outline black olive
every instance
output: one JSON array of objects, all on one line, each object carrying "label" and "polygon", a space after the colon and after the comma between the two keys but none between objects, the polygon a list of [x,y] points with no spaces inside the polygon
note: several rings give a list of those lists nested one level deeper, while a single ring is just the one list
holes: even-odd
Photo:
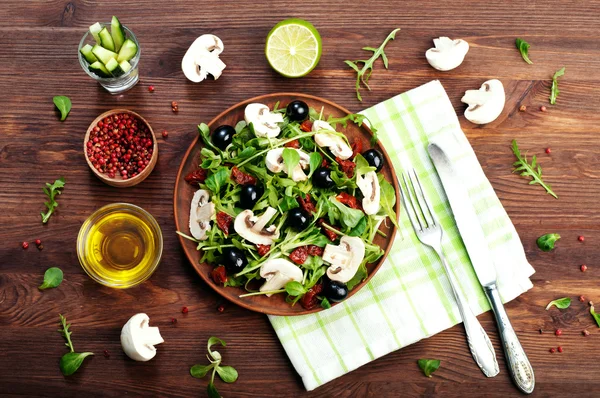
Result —
[{"label": "black olive", "polygon": [[244,269],[244,268],[248,263],[246,256],[241,249],[234,248],[224,248],[223,251],[223,255],[222,262],[226,269],[230,273],[237,273]]},{"label": "black olive", "polygon": [[376,172],[379,172],[382,168],[384,164],[384,159],[382,153],[376,149],[370,149],[366,151],[362,154],[362,155],[368,163],[371,166],[376,168]]},{"label": "black olive", "polygon": [[242,187],[240,194],[240,199],[239,203],[241,208],[246,209],[252,209],[256,203],[260,198],[263,193],[263,189],[255,185],[246,185]]},{"label": "black olive", "polygon": [[309,109],[308,105],[304,102],[299,100],[296,100],[289,103],[286,109],[286,114],[291,121],[303,121],[308,117],[309,113]]},{"label": "black olive", "polygon": [[231,126],[227,125],[223,125],[218,127],[212,132],[211,139],[212,143],[218,148],[224,151],[230,143],[231,144],[233,137],[236,133],[235,129]]},{"label": "black olive", "polygon": [[314,185],[320,188],[332,188],[335,184],[331,177],[331,170],[324,167],[322,167],[317,169],[314,173],[312,177],[312,181]]},{"label": "black olive", "polygon": [[346,285],[338,281],[326,280],[324,283],[322,294],[329,300],[333,302],[338,302],[343,300],[347,297],[348,293],[348,289]]},{"label": "black olive", "polygon": [[298,208],[294,208],[288,212],[288,216],[287,219],[290,225],[295,229],[300,231],[305,229],[309,226],[310,222],[310,215],[302,209]]}]

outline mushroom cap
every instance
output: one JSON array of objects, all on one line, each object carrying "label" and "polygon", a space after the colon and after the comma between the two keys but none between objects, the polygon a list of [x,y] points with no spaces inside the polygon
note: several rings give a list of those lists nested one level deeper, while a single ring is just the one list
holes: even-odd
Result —
[{"label": "mushroom cap", "polygon": [[277,210],[269,206],[260,217],[255,216],[252,210],[244,210],[236,216],[234,223],[234,229],[241,237],[255,244],[271,245],[273,241],[279,237],[280,232],[276,229],[275,225],[265,228],[266,225],[277,212]]},{"label": "mushroom cap", "polygon": [[323,254],[323,260],[331,264],[327,271],[327,275],[330,279],[344,283],[350,281],[356,273],[365,255],[365,246],[363,241],[358,237],[343,236],[340,240],[340,245],[338,246],[327,244]]},{"label": "mushroom cap", "polygon": [[196,83],[206,79],[208,72],[216,79],[218,79],[226,65],[218,58],[224,48],[223,42],[217,36],[210,34],[205,34],[197,38],[187,50],[182,60],[182,70],[187,79]]},{"label": "mushroom cap", "polygon": [[[335,134],[323,133],[316,133],[314,136],[315,142],[321,147],[327,147],[331,151],[333,155],[343,160],[345,160],[351,157],[353,153],[352,149],[343,138]],[[324,121],[318,120],[313,122],[312,131],[315,132],[326,130],[335,131],[331,125]]]},{"label": "mushroom cap", "polygon": [[303,282],[303,273],[301,269],[291,262],[282,258],[277,258],[275,259],[268,260],[260,267],[260,276],[266,279],[266,282],[260,287],[260,291],[271,291],[280,289],[291,281]]},{"label": "mushroom cap", "polygon": [[276,124],[283,122],[283,116],[279,113],[272,113],[266,105],[258,103],[251,103],[246,106],[244,113],[244,118],[247,124],[252,123],[255,134],[258,137],[265,137],[272,138],[277,137],[280,133],[280,127]]},{"label": "mushroom cap", "polygon": [[210,195],[207,190],[200,189],[195,192],[190,206],[189,229],[193,237],[199,240],[203,240],[207,239],[206,231],[210,230],[210,221],[215,212],[213,203],[209,201]]},{"label": "mushroom cap", "polygon": [[380,186],[376,171],[370,171],[362,175],[357,174],[356,181],[358,187],[363,194],[362,207],[366,215],[375,215],[380,209]]},{"label": "mushroom cap", "polygon": [[469,49],[469,44],[465,41],[461,39],[453,40],[447,37],[438,37],[440,38],[433,39],[435,47],[426,51],[426,57],[429,64],[434,68],[441,71],[449,71],[459,66],[463,61]]},{"label": "mushroom cap", "polygon": [[467,90],[461,101],[469,105],[464,114],[467,119],[473,123],[478,124],[486,124],[492,122],[502,113],[505,102],[505,94],[503,85],[497,78],[484,82],[479,90]]},{"label": "mushroom cap", "polygon": [[136,361],[148,361],[156,355],[156,348],[153,346],[165,342],[160,334],[158,327],[150,327],[148,315],[144,313],[138,313],[130,318],[126,324],[122,328],[120,339],[123,350],[127,356]]}]

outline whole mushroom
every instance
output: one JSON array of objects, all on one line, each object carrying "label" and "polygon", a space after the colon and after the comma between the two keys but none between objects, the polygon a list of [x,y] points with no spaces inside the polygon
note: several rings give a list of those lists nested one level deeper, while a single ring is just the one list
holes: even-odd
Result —
[{"label": "whole mushroom", "polygon": [[223,42],[217,36],[210,34],[205,34],[197,38],[187,50],[182,60],[182,71],[188,80],[198,83],[207,78],[208,74],[211,74],[215,80],[219,78],[226,65],[220,60],[219,56],[222,52],[224,48]]},{"label": "whole mushroom", "polygon": [[461,101],[469,105],[465,111],[464,116],[473,123],[478,124],[486,124],[492,122],[502,113],[505,102],[505,94],[503,85],[497,78],[484,82],[479,90],[467,90]]},{"label": "whole mushroom", "polygon": [[150,361],[156,354],[156,348],[153,346],[163,343],[164,341],[160,334],[158,327],[150,327],[148,314],[143,313],[138,313],[130,318],[127,323],[123,326],[120,337],[122,348],[127,356],[136,361]]},{"label": "whole mushroom", "polygon": [[459,66],[463,61],[469,49],[469,44],[465,41],[461,39],[453,40],[447,37],[440,37],[433,40],[435,47],[428,50],[425,55],[430,65],[434,68],[441,71],[449,71]]}]

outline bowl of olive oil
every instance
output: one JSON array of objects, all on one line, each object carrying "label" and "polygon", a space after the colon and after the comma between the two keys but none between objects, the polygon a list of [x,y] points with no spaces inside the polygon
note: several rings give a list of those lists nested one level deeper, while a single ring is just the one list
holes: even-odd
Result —
[{"label": "bowl of olive oil", "polygon": [[152,215],[140,207],[125,203],[115,203],[104,206],[93,213],[83,224],[79,232],[77,242],[77,253],[81,266],[92,279],[101,284],[116,288],[128,288],[140,284],[149,278],[156,269],[161,259],[163,247],[163,239],[160,227]]}]

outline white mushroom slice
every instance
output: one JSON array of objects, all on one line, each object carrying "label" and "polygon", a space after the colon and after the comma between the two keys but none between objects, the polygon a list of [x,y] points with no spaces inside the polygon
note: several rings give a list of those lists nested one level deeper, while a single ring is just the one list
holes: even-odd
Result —
[{"label": "white mushroom slice", "polygon": [[[288,283],[292,281],[302,282],[303,277],[303,273],[301,269],[290,261],[279,258],[277,259],[272,259],[265,262],[261,267],[260,272],[260,276],[266,279],[266,282],[260,287],[260,291],[273,291],[281,289]],[[266,294],[267,298],[271,296],[271,294]]]},{"label": "white mushroom slice", "polygon": [[370,171],[363,175],[357,175],[356,182],[358,187],[363,194],[362,205],[365,214],[370,215],[376,214],[380,208],[380,187],[376,172],[374,171]]},{"label": "white mushroom slice", "polygon": [[[283,171],[287,173],[287,168],[282,155],[285,148],[276,148],[268,152],[265,159],[265,163],[267,167],[271,172],[278,173]],[[289,148],[296,150],[300,157],[299,163],[294,169],[291,176],[292,180],[297,182],[306,180],[308,178],[303,169],[309,167],[310,157],[307,153],[301,150],[293,148]]]},{"label": "white mushroom slice", "polygon": [[206,79],[209,73],[217,80],[226,66],[220,59],[219,56],[222,52],[224,48],[223,42],[217,36],[209,34],[205,34],[197,38],[188,49],[182,60],[182,69],[186,78],[196,83]]},{"label": "white mushroom slice", "polygon": [[426,51],[426,58],[430,65],[434,68],[441,71],[449,71],[459,66],[463,61],[469,49],[469,44],[465,41],[461,39],[453,40],[447,37],[440,37],[433,40],[435,47]]},{"label": "white mushroom slice", "polygon": [[279,234],[280,234],[275,225],[272,225],[266,228],[264,228],[277,212],[277,210],[268,206],[264,213],[259,217],[255,216],[251,210],[245,210],[236,216],[234,223],[234,229],[241,237],[255,244],[271,245],[275,239],[279,238]]},{"label": "white mushroom slice", "polygon": [[[343,160],[345,160],[351,157],[353,153],[352,148],[348,145],[344,139],[337,135],[322,132],[314,135],[315,142],[321,147],[327,147],[331,151],[333,155]],[[331,125],[324,121],[317,120],[313,124],[312,131],[315,132],[326,130],[335,131]]]},{"label": "white mushroom slice", "polygon": [[163,343],[164,341],[160,334],[158,327],[149,327],[149,318],[147,314],[143,313],[139,313],[131,317],[122,329],[120,338],[123,350],[128,357],[136,361],[148,361],[156,355],[156,350],[155,345]]},{"label": "white mushroom slice", "polygon": [[247,124],[253,123],[252,124],[256,137],[264,137],[273,138],[278,136],[281,130],[277,123],[283,123],[283,117],[281,113],[272,113],[266,105],[258,103],[252,103],[246,106],[244,114],[245,120]]},{"label": "white mushroom slice", "polygon": [[356,273],[365,255],[365,246],[363,241],[358,237],[343,236],[340,241],[340,245],[338,246],[327,244],[323,253],[323,260],[331,264],[327,271],[327,275],[330,279],[344,283],[350,281]]},{"label": "white mushroom slice", "polygon": [[196,191],[192,199],[190,209],[189,226],[190,232],[195,239],[202,240],[207,240],[207,231],[211,229],[210,222],[215,213],[214,203],[209,201],[210,196],[208,191],[200,189],[201,190]]},{"label": "white mushroom slice", "polygon": [[478,124],[486,124],[492,122],[502,113],[505,102],[505,94],[503,85],[497,78],[484,82],[479,90],[467,90],[461,101],[469,105],[464,114],[467,119],[473,123]]}]

